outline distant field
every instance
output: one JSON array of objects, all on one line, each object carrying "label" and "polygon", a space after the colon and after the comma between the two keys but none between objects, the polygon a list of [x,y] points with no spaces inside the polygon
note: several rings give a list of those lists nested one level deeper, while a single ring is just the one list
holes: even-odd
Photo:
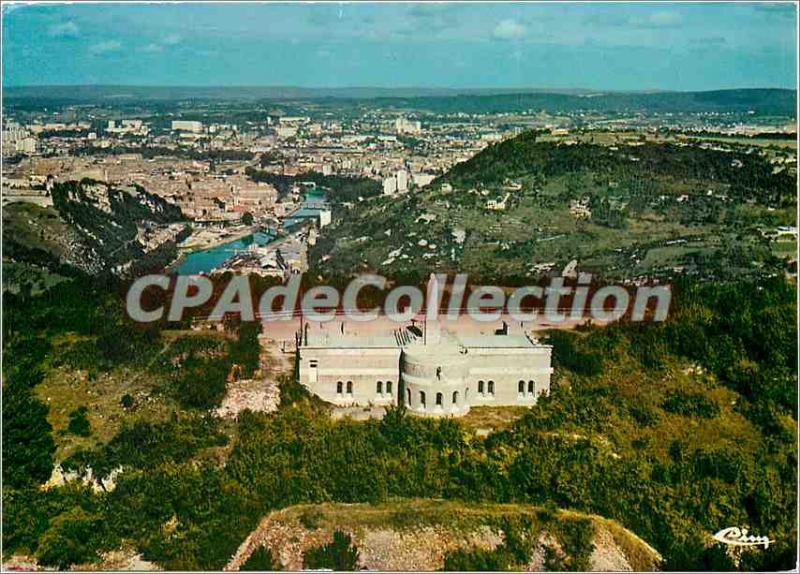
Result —
[{"label": "distant field", "polygon": [[699,141],[713,141],[723,143],[733,143],[747,146],[750,145],[761,147],[776,147],[789,149],[793,150],[797,150],[797,143],[796,139],[777,139],[740,136],[742,137],[720,137],[700,135],[694,136],[687,136],[691,139]]},{"label": "distant field", "polygon": [[777,255],[782,256],[792,257],[796,258],[798,247],[797,241],[795,240],[793,241],[778,241],[771,243],[771,247],[773,252]]}]

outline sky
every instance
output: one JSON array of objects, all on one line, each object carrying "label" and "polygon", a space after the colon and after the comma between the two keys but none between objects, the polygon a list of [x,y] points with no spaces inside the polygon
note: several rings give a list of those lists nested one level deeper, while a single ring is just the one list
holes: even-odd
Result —
[{"label": "sky", "polygon": [[115,85],[218,86],[530,88],[626,90],[697,90],[756,87],[796,87],[797,11],[791,3],[625,3],[384,4],[359,2],[310,4],[3,4],[3,86],[111,84]]}]

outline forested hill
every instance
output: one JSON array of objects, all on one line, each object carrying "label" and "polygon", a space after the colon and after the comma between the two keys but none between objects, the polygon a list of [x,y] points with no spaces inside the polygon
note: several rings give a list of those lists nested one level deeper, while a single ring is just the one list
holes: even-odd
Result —
[{"label": "forested hill", "polygon": [[779,226],[795,226],[796,185],[793,150],[771,145],[755,147],[748,142],[699,141],[666,135],[618,134],[586,131],[573,133],[557,140],[546,134],[528,132],[491,146],[451,170],[426,187],[400,196],[367,198],[346,211],[334,212],[334,220],[311,251],[311,267],[323,275],[349,274],[354,269],[371,269],[395,277],[433,272],[466,272],[472,277],[506,284],[558,270],[574,259],[582,269],[611,278],[659,277],[668,279],[682,273],[708,279],[737,278],[753,274],[783,274],[794,250],[791,243],[769,239]]},{"label": "forested hill", "polygon": [[668,145],[636,141],[622,149],[617,146],[603,146],[581,142],[559,145],[539,140],[536,132],[531,131],[489,147],[465,162],[455,165],[443,179],[455,185],[487,185],[500,184],[507,180],[538,174],[546,178],[562,176],[581,171],[589,172],[601,178],[623,178],[630,177],[671,178],[675,180],[707,181],[711,184],[725,184],[734,199],[759,202],[772,207],[794,203],[796,193],[796,180],[787,170],[776,171],[768,160],[751,157],[754,150],[724,150],[685,145]]}]

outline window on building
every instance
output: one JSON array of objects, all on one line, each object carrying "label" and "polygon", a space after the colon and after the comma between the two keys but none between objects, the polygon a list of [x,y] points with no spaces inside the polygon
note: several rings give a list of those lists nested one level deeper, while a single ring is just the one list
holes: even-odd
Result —
[{"label": "window on building", "polygon": [[407,388],[406,390],[406,394],[407,404],[408,405],[410,406],[411,402],[411,390]]},{"label": "window on building", "polygon": [[376,390],[377,394],[381,395],[382,393],[383,395],[383,390],[382,381],[377,381]]},{"label": "window on building", "polygon": [[351,381],[347,381],[347,394],[352,395],[353,391],[353,382]]},{"label": "window on building", "polygon": [[310,360],[309,365],[311,368],[315,368],[319,365],[318,364],[317,360]]},{"label": "window on building", "polygon": [[457,405],[458,403],[458,395],[459,395],[458,391],[454,391],[452,395],[452,403],[453,405]]},{"label": "window on building", "polygon": [[490,395],[494,395],[494,381],[490,380],[489,382],[488,380],[488,394]]},{"label": "window on building", "polygon": [[535,383],[533,380],[529,380],[531,381],[528,381],[528,393],[532,395],[535,393]]},{"label": "window on building", "polygon": [[341,395],[343,391],[343,383],[342,381],[338,381],[336,385],[336,390],[337,394]]},{"label": "window on building", "polygon": [[520,394],[524,394],[525,390],[525,382],[522,380],[521,379],[518,383],[518,393]]},{"label": "window on building", "polygon": [[436,405],[438,406],[442,406],[443,404],[443,397],[442,393],[437,393],[436,396]]},{"label": "window on building", "polygon": [[420,392],[420,403],[422,408],[424,409],[426,406],[426,397],[425,392],[421,391]]},{"label": "window on building", "polygon": [[392,381],[386,381],[386,393],[390,395],[392,394]]},{"label": "window on building", "polygon": [[483,380],[479,380],[478,383],[478,393],[480,394],[484,394],[484,382]]}]

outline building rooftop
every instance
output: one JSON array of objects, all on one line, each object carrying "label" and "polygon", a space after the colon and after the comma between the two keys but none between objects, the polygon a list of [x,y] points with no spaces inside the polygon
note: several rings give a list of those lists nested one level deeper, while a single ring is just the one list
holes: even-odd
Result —
[{"label": "building rooftop", "polygon": [[462,346],[470,348],[531,348],[539,345],[523,334],[507,334],[503,335],[491,334],[489,335],[455,335],[458,341]]},{"label": "building rooftop", "polygon": [[[407,328],[399,329],[390,334],[343,334],[338,331],[316,331],[312,328],[308,330],[306,340],[302,346],[309,347],[341,348],[345,349],[364,348],[385,348],[423,345],[423,338]],[[531,348],[540,346],[539,342],[525,334],[458,334],[445,332],[439,342],[435,343],[429,342],[429,347],[434,347],[438,345],[455,345],[470,348]]]},{"label": "building rooftop", "polygon": [[372,335],[368,336],[350,335],[344,335],[333,333],[313,333],[309,332],[308,336],[303,346],[308,347],[349,348],[375,348],[398,347],[398,342],[393,335]]}]

